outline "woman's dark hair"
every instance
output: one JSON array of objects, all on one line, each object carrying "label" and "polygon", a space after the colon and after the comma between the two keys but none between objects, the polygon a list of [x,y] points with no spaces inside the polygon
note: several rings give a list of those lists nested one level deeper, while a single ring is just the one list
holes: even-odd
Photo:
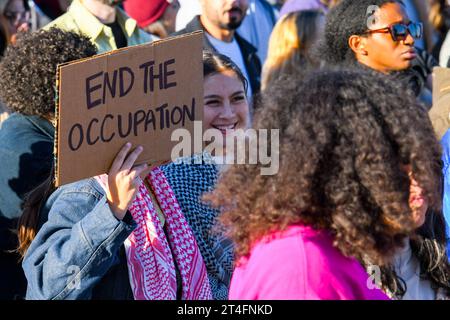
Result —
[{"label": "woman's dark hair", "polygon": [[248,84],[247,80],[238,66],[228,57],[217,52],[213,53],[207,50],[203,50],[203,74],[204,78],[213,74],[220,73],[229,70],[234,72],[242,83],[244,87],[244,92],[248,91],[247,90]]},{"label": "woman's dark hair", "polygon": [[[381,266],[387,266],[390,259],[403,244],[405,238],[416,233],[409,202],[410,181],[407,172],[401,169],[401,165],[410,165],[415,179],[423,189],[431,210],[439,212],[442,206],[439,186],[435,183],[441,179],[441,150],[426,111],[413,95],[404,92],[399,84],[379,74],[368,73],[362,70],[323,70],[279,80],[262,95],[260,111],[256,113],[254,127],[258,129],[279,130],[279,172],[273,176],[260,175],[261,165],[235,165],[222,175],[215,190],[204,198],[224,210],[220,220],[229,230],[229,234],[236,245],[237,259],[248,256],[253,243],[274,230],[281,230],[290,225],[300,223],[327,230],[334,236],[336,246],[343,254]],[[395,276],[387,267],[383,283],[388,289],[392,289],[390,280]],[[448,270],[448,264],[440,259],[441,268]]]},{"label": "woman's dark hair", "polygon": [[38,230],[40,211],[48,198],[56,188],[54,183],[55,179],[54,170],[54,165],[48,178],[26,195],[22,207],[23,211],[18,221],[17,232],[19,244],[16,250],[20,255],[22,257],[24,257],[27,250],[31,244],[32,241],[35,237]]},{"label": "woman's dark hair", "polygon": [[323,60],[333,65],[356,61],[355,56],[348,43],[349,38],[353,35],[361,35],[368,30],[368,25],[370,17],[374,13],[373,8],[382,6],[388,3],[402,3],[401,1],[395,0],[343,0],[329,11],[327,15],[324,38],[320,50],[323,56]]},{"label": "woman's dark hair", "polygon": [[54,28],[47,31],[41,30],[31,33],[26,33],[19,38],[16,44],[8,47],[5,55],[0,64],[0,97],[10,110],[27,115],[36,115],[45,117],[54,114],[56,92],[55,87],[57,66],[63,63],[95,55],[97,50],[94,44],[86,37],[73,32],[69,32]]}]

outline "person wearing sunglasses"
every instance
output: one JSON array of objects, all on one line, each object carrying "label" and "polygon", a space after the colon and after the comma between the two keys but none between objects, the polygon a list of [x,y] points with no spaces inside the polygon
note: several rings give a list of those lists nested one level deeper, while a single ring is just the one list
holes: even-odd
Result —
[{"label": "person wearing sunglasses", "polygon": [[399,0],[364,0],[358,1],[344,0],[328,13],[325,31],[325,37],[321,51],[326,62],[333,65],[350,65],[373,70],[389,75],[402,81],[429,107],[431,106],[431,96],[429,91],[426,87],[428,78],[433,66],[437,64],[432,57],[422,50],[415,48],[415,42],[423,37],[424,29],[421,23],[411,21],[406,13],[405,5]]},{"label": "person wearing sunglasses", "polygon": [[[407,15],[403,3],[395,0],[343,0],[328,13],[325,29],[325,38],[321,47],[325,61],[329,64],[356,68],[371,73],[382,75],[394,81],[399,96],[410,96],[414,93],[419,97],[424,88],[420,86],[420,80],[423,76],[416,73],[417,61],[422,59],[422,54],[415,46],[415,41],[421,37],[423,32],[422,24],[411,21]],[[448,263],[441,258],[445,255],[444,245],[437,240],[437,233],[432,230],[440,230],[444,227],[442,222],[433,218],[436,213],[429,211],[427,202],[422,199],[421,192],[416,188],[411,188],[410,195],[415,202],[414,209],[422,217],[426,217],[426,223],[420,222],[404,243],[404,247],[396,252],[391,265],[381,271],[383,285],[389,287],[388,294],[397,299],[433,299],[448,298],[449,288],[448,284],[449,274]],[[423,111],[424,104],[416,104],[419,113]],[[442,267],[433,268],[438,265]],[[439,180],[434,183],[439,184]]]}]

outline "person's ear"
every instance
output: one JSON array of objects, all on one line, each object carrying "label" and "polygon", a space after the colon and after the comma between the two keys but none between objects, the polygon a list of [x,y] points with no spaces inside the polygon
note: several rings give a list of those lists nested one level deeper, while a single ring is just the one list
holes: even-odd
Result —
[{"label": "person's ear", "polygon": [[367,38],[362,36],[356,35],[351,35],[348,41],[348,44],[351,49],[355,54],[360,55],[367,55],[368,53],[366,46],[367,48]]}]

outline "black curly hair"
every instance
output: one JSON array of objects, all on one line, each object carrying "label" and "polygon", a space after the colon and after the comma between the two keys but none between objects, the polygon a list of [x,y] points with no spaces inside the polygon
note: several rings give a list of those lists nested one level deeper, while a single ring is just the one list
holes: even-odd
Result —
[{"label": "black curly hair", "polygon": [[[224,210],[220,220],[230,229],[230,237],[235,241],[237,258],[248,256],[253,243],[274,230],[281,230],[290,225],[300,223],[328,230],[334,235],[336,247],[345,255],[383,267],[383,285],[394,294],[398,293],[397,279],[389,264],[390,259],[403,244],[407,237],[415,238],[416,232],[409,203],[410,181],[407,173],[400,168],[410,164],[414,178],[423,189],[431,211],[440,212],[442,205],[439,182],[441,178],[441,150],[426,111],[413,95],[404,93],[400,84],[380,74],[354,69],[350,70],[319,70],[306,75],[299,74],[277,81],[263,93],[254,125],[256,129],[279,129],[280,171],[274,176],[260,175],[261,165],[235,165],[223,174],[215,190],[204,198]],[[430,252],[427,247],[434,243],[445,249],[445,238],[428,237],[428,242],[414,241],[415,247],[423,251],[418,257],[424,267],[424,273],[441,287],[448,288],[449,271],[445,250],[439,250],[439,258],[420,259]],[[433,228],[443,230],[442,218]],[[429,272],[431,264],[436,272],[432,277]],[[417,234],[424,237],[431,232]]]},{"label": "black curly hair", "polygon": [[19,38],[16,44],[8,47],[3,58],[0,63],[0,98],[12,111],[27,115],[36,115],[44,117],[54,114],[56,77],[57,65],[70,61],[95,55],[98,51],[88,37],[72,32],[63,31],[53,27],[49,31],[41,30],[31,33],[26,33]]},{"label": "black curly hair", "polygon": [[356,57],[349,46],[348,41],[351,35],[360,35],[367,31],[368,19],[373,12],[369,9],[373,6],[381,7],[388,3],[397,3],[404,4],[399,0],[344,0],[331,9],[327,16],[323,41],[321,45],[322,56],[325,61],[331,64],[343,64],[347,62],[356,62]]}]

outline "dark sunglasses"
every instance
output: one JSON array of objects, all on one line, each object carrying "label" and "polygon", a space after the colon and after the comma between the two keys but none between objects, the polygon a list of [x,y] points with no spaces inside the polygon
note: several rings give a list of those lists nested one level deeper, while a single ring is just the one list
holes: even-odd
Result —
[{"label": "dark sunglasses", "polygon": [[390,32],[393,41],[402,41],[406,39],[409,33],[413,38],[418,39],[422,38],[423,32],[423,23],[416,23],[412,22],[407,25],[400,23],[394,24],[390,26],[383,28],[374,30],[370,30],[366,31],[367,34],[378,33],[385,33]]}]

